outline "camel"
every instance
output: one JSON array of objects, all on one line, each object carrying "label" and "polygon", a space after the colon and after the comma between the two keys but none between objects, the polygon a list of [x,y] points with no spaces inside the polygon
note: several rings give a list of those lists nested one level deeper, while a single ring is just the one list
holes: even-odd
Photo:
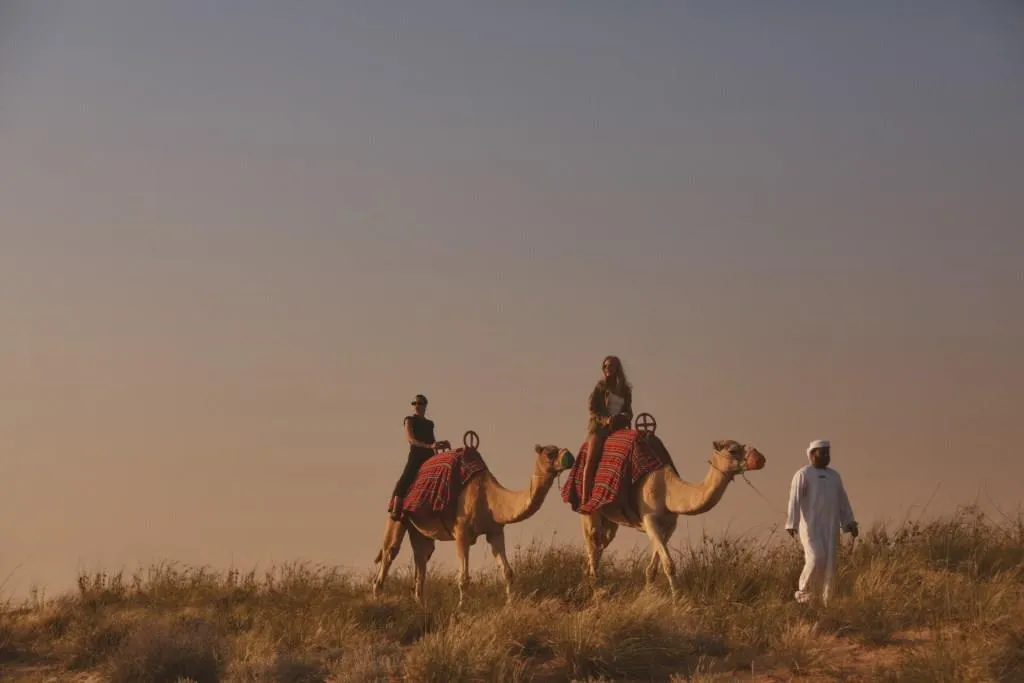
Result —
[{"label": "camel", "polygon": [[646,532],[652,543],[652,557],[645,573],[646,585],[650,586],[655,580],[659,561],[668,580],[672,596],[676,595],[675,565],[667,546],[676,528],[679,515],[698,515],[708,512],[720,501],[728,485],[736,475],[746,471],[762,469],[767,460],[756,448],[730,440],[715,440],[707,474],[700,483],[694,484],[680,478],[662,442],[650,431],[641,430],[640,439],[646,439],[652,447],[669,465],[653,471],[638,480],[632,487],[629,498],[616,500],[589,514],[582,513],[582,524],[588,559],[589,578],[596,585],[601,556],[616,535],[619,525]]},{"label": "camel", "polygon": [[469,549],[481,535],[485,536],[500,570],[505,585],[507,602],[511,602],[514,575],[506,555],[504,527],[528,519],[540,509],[557,475],[572,466],[575,457],[567,449],[552,445],[536,445],[533,470],[528,488],[518,491],[508,490],[486,469],[469,480],[459,493],[456,501],[440,514],[408,513],[400,523],[388,518],[381,549],[374,560],[379,567],[373,582],[373,596],[377,596],[385,581],[389,568],[399,551],[404,535],[408,532],[414,556],[414,594],[416,602],[422,606],[427,563],[434,552],[436,541],[455,541],[459,563],[458,582],[460,608],[463,604],[469,580]]}]

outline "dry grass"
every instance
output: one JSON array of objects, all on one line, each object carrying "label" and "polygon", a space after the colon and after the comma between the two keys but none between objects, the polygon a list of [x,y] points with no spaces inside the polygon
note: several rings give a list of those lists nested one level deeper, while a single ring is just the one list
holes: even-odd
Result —
[{"label": "dry grass", "polygon": [[410,575],[401,570],[389,580],[387,595],[374,602],[368,591],[368,579],[329,568],[287,565],[262,576],[160,565],[139,576],[83,575],[75,594],[0,608],[0,668],[6,681],[102,679],[114,683],[241,682],[310,683],[380,681],[707,681],[732,680],[1024,681],[1024,520],[992,520],[969,507],[950,517],[888,529],[879,525],[842,553],[838,598],[826,608],[796,605],[791,596],[802,563],[798,547],[787,539],[702,538],[678,557],[681,596],[670,599],[661,576],[653,590],[643,590],[644,557],[610,558],[596,596],[583,580],[584,554],[574,547],[537,545],[514,552],[517,601],[509,607],[492,571],[476,577],[469,606],[458,612],[453,577],[431,575],[428,607],[422,611],[412,602]]}]

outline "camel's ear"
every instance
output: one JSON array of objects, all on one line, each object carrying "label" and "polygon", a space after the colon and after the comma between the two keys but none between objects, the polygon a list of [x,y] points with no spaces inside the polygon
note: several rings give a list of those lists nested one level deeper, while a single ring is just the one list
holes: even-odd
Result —
[{"label": "camel's ear", "polygon": [[541,454],[545,447],[539,444],[535,444],[535,451],[537,454]]},{"label": "camel's ear", "polygon": [[713,448],[716,452],[724,450],[726,445],[726,442],[722,440],[714,440],[713,443]]}]

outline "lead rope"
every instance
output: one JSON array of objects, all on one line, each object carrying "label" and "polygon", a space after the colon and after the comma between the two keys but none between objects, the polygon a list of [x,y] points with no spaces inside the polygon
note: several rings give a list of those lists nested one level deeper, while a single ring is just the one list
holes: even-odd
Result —
[{"label": "lead rope", "polygon": [[[738,473],[746,484],[769,506],[774,509],[774,506],[770,500],[747,478],[745,469],[738,472]],[[715,469],[725,476],[729,477],[730,481],[734,480],[737,473],[727,473],[717,468],[711,460],[707,462]],[[784,517],[787,515],[781,515]]]},{"label": "lead rope", "polygon": [[745,471],[740,473],[743,479],[766,503],[771,506],[772,504],[770,500],[754,486],[752,482],[746,477]]},{"label": "lead rope", "polygon": [[[743,479],[754,491],[759,496],[771,507],[774,508],[771,502],[764,494],[760,492],[746,476],[745,472],[740,472]],[[799,543],[799,537],[793,537],[793,539]],[[787,514],[781,514],[782,518],[787,518]],[[788,536],[788,531],[786,535]]]},{"label": "lead rope", "polygon": [[[746,476],[745,472],[740,472],[743,479],[768,505],[772,505],[770,500],[760,492]],[[852,558],[858,538],[851,535],[851,542],[849,548],[849,554]],[[799,540],[798,538],[794,537],[794,540]]]}]

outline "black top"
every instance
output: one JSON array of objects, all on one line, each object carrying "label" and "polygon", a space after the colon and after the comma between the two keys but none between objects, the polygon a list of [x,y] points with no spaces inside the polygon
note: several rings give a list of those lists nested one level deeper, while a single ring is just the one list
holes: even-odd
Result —
[{"label": "black top", "polygon": [[[407,416],[403,422],[408,421],[412,421],[412,429],[414,437],[417,441],[430,444],[435,442],[434,429],[434,421],[421,416],[415,414]],[[411,451],[423,451],[427,449],[410,444]]]}]

